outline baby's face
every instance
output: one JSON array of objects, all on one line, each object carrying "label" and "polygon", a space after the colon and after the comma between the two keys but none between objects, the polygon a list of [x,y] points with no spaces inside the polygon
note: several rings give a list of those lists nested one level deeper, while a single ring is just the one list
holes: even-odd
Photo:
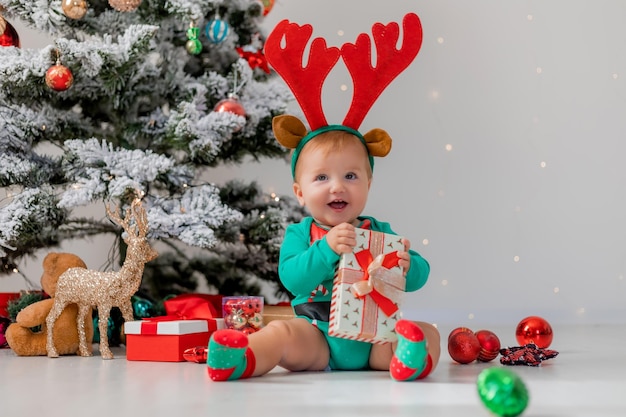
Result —
[{"label": "baby's face", "polygon": [[356,219],[362,212],[367,202],[367,198],[371,182],[368,157],[365,147],[356,139],[348,144],[339,152],[329,152],[322,147],[304,148],[298,160],[297,180],[294,184],[294,192],[300,204],[306,207],[314,219],[320,224],[332,227],[345,222],[356,225]]}]

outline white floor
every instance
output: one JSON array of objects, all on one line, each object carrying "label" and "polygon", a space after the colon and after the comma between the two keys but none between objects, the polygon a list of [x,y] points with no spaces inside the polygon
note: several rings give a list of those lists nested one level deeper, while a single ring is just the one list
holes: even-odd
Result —
[{"label": "white floor", "polygon": [[[331,416],[445,416],[456,417],[491,416],[476,394],[476,376],[486,367],[501,366],[498,360],[485,364],[460,365],[453,362],[447,352],[447,345],[443,345],[442,358],[436,371],[426,380],[407,383],[393,382],[385,372],[352,372],[290,373],[278,368],[264,377],[241,381],[218,383],[209,380],[204,365],[192,363],[131,362],[125,359],[123,347],[114,349],[116,359],[106,361],[97,356],[86,358],[70,356],[53,359],[45,357],[17,357],[8,349],[0,350],[0,415],[5,416],[116,416],[270,416],[274,417]],[[557,327],[551,348],[561,352],[556,358],[544,362],[541,367],[514,366],[508,368],[518,373],[531,393],[524,417],[595,417],[626,417],[626,325],[615,325]],[[506,336],[510,329],[493,329],[505,345],[515,345],[514,336]],[[441,328],[442,338],[445,342],[450,329]]]}]

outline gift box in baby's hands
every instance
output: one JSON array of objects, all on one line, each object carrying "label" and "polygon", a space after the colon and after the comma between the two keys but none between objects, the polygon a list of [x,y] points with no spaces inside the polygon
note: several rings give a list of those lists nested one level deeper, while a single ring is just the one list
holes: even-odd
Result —
[{"label": "gift box in baby's hands", "polygon": [[218,318],[211,320],[171,320],[155,318],[138,321],[131,321],[124,324],[124,329],[126,336],[126,360],[149,361],[178,362],[185,361],[183,353],[186,349],[198,346],[207,346],[210,335],[216,329],[223,328],[223,319]]},{"label": "gift box in baby's hands", "polygon": [[402,317],[399,309],[404,293],[406,281],[402,269],[398,264],[397,251],[403,251],[404,247],[400,236],[357,228],[357,244],[353,252],[342,255],[335,275],[331,297],[329,332],[331,336],[380,344],[396,341],[397,337],[395,333],[395,324]]}]

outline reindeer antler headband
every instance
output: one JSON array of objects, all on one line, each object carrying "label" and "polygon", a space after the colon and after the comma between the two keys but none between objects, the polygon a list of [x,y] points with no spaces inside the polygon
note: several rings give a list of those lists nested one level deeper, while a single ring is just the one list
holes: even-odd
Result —
[{"label": "reindeer antler headband", "polygon": [[[379,23],[373,24],[372,31],[377,54],[376,68],[372,66],[371,40],[368,34],[361,33],[354,44],[346,42],[340,49],[336,47],[327,47],[325,39],[317,37],[312,42],[306,67],[302,63],[305,48],[314,30],[310,24],[300,25],[284,20],[277,24],[266,40],[265,55],[268,62],[285,81],[295,96],[311,128],[310,133],[298,118],[288,115],[276,116],[273,121],[273,131],[279,143],[289,149],[294,149],[291,166],[294,179],[296,162],[304,145],[319,134],[335,130],[346,131],[358,137],[367,149],[371,166],[373,167],[373,156],[385,157],[391,149],[391,138],[387,132],[381,129],[374,129],[362,135],[358,130],[365,117],[379,96],[392,81],[405,70],[418,54],[422,41],[422,29],[419,17],[412,12],[403,18],[403,40],[400,49],[396,47],[399,37],[399,26],[395,21],[385,25]],[[353,80],[354,90],[351,105],[341,125],[329,125],[323,112],[321,100],[323,83],[341,55]],[[284,39],[284,47],[280,46]]]}]

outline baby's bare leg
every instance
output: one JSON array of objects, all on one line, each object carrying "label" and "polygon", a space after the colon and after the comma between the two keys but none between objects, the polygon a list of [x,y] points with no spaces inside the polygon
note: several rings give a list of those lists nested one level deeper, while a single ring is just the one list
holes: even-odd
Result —
[{"label": "baby's bare leg", "polygon": [[435,369],[439,361],[440,357],[441,350],[440,341],[440,334],[436,327],[431,324],[423,322],[418,321],[416,322],[422,330],[427,341],[427,348],[428,352],[431,357],[432,361],[432,368],[431,373]]},{"label": "baby's bare leg", "polygon": [[249,347],[254,353],[256,360],[256,366],[252,376],[257,376],[267,373],[277,365],[291,371],[322,370],[326,368],[329,362],[329,351],[327,343],[321,331],[306,320],[301,318],[286,320],[276,320],[272,321],[260,331],[249,335]]}]

